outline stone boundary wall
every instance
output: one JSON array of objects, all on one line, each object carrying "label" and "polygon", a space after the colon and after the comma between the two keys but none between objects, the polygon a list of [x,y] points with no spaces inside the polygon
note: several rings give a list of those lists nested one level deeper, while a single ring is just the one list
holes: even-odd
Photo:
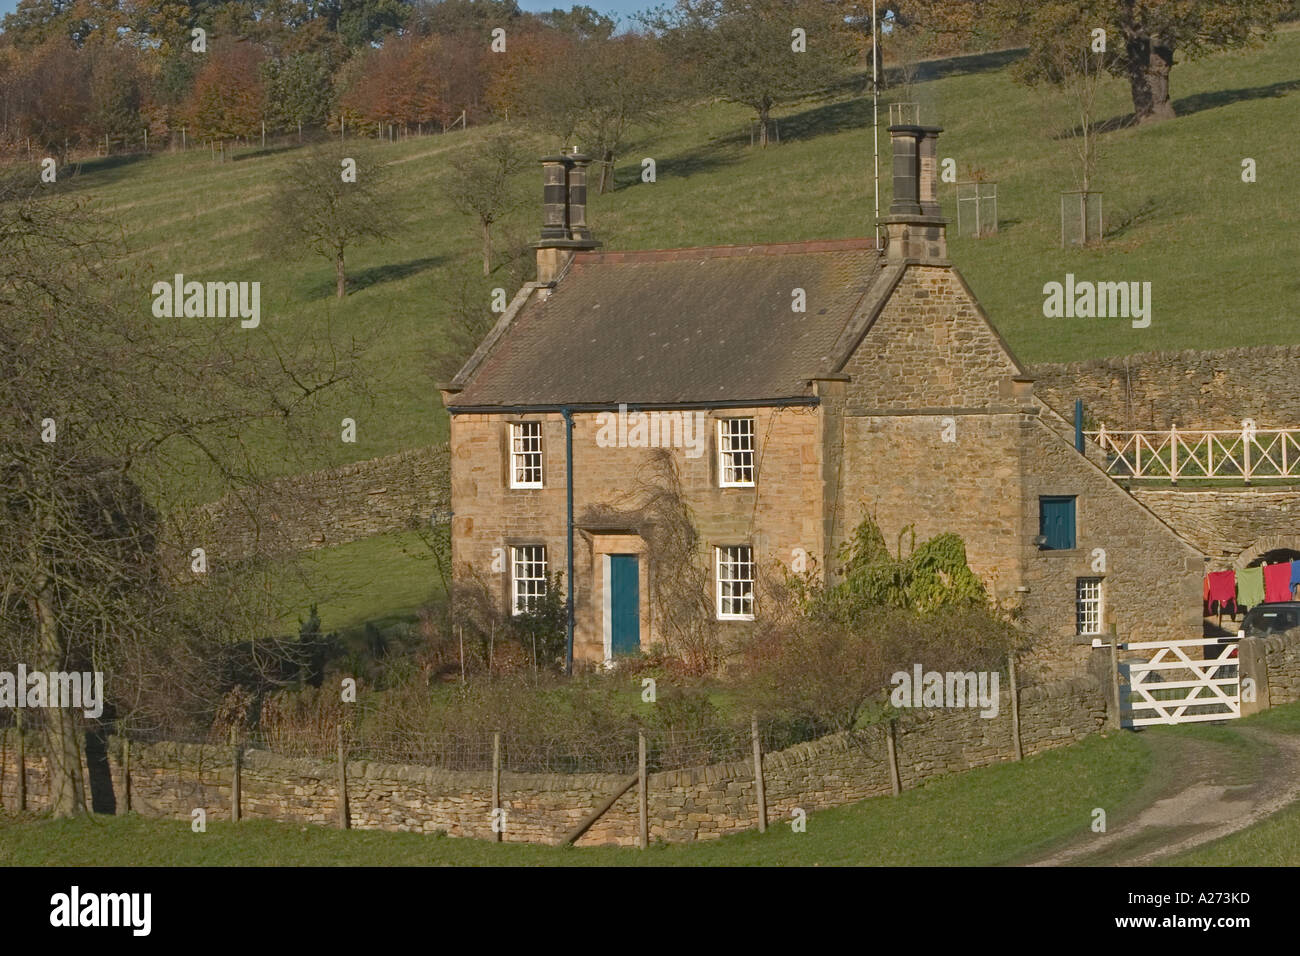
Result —
[{"label": "stone boundary wall", "polygon": [[1260,427],[1300,426],[1300,345],[1141,353],[1072,363],[1031,365],[1026,371],[1035,378],[1034,393],[1072,422],[1074,399],[1082,398],[1089,421],[1115,429],[1168,429],[1172,423],[1181,428],[1231,428],[1252,417]]},{"label": "stone boundary wall", "polygon": [[1253,558],[1256,545],[1268,549],[1271,541],[1280,545],[1279,538],[1293,538],[1286,546],[1293,547],[1300,543],[1300,488],[1271,486],[1251,488],[1185,490],[1134,486],[1130,491],[1134,497],[1168,524],[1182,537],[1216,561],[1214,568],[1235,562],[1237,557]]},{"label": "stone boundary wall", "polygon": [[[278,478],[247,494],[252,508],[242,507],[239,499],[231,495],[203,507],[195,517],[204,540],[210,541],[209,556],[243,557],[252,553],[281,554],[340,544],[390,532],[429,527],[433,510],[450,507],[448,446],[434,445],[324,470]],[[264,516],[259,526],[249,514]]]},{"label": "stone boundary wall", "polygon": [[[450,771],[349,760],[348,799],[353,828],[433,832],[490,839],[491,773]],[[891,793],[884,725],[861,732],[838,734],[764,755],[769,821],[789,819],[792,809],[817,810]],[[678,842],[711,839],[757,826],[752,763],[741,761],[688,770],[651,773],[648,782],[651,840]],[[131,808],[147,816],[189,820],[192,809],[204,806],[210,820],[229,819],[233,761],[229,746],[162,743],[131,746]],[[976,709],[917,710],[898,721],[896,741],[902,787],[911,789],[929,778],[1012,759],[1010,696],[1003,685],[998,715],[985,720]],[[255,750],[244,753],[241,780],[243,817],[331,825],[338,819],[337,763],[295,758]],[[505,841],[555,844],[626,777],[602,774],[572,775],[520,774],[502,773],[502,802],[507,812]],[[1022,742],[1026,755],[1073,743],[1099,731],[1105,724],[1104,694],[1097,680],[1088,677],[1024,688],[1019,696]],[[635,789],[622,797],[578,843],[635,845],[638,810]],[[120,739],[110,738],[96,806],[124,806]],[[46,804],[47,778],[38,738],[28,735],[28,807],[39,810]],[[0,733],[0,799],[11,808],[16,797],[16,734],[11,730]]]},{"label": "stone boundary wall", "polygon": [[1300,632],[1260,639],[1267,670],[1268,705],[1273,706],[1300,701]]}]

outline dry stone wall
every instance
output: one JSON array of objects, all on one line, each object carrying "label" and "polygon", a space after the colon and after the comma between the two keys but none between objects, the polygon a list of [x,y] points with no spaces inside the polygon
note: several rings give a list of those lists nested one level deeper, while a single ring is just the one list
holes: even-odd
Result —
[{"label": "dry stone wall", "polygon": [[[491,838],[491,774],[351,760],[348,765],[348,801],[352,827]],[[788,819],[796,807],[809,812],[891,792],[884,726],[851,734],[838,734],[765,755],[765,778],[770,820]],[[752,763],[744,761],[648,775],[651,838],[671,843],[706,840],[757,826]],[[132,808],[146,816],[190,820],[193,808],[204,807],[210,820],[229,819],[234,757],[229,747],[162,743],[131,747]],[[900,778],[907,789],[932,777],[1012,759],[1010,699],[1004,684],[997,716],[985,719],[974,709],[912,711],[899,720],[896,736]],[[330,825],[338,820],[337,763],[246,751],[241,769],[242,817]],[[555,844],[625,778],[607,774],[560,775],[502,773],[502,802],[506,812],[505,841]],[[1083,739],[1104,726],[1105,711],[1101,688],[1093,677],[1023,689],[1019,700],[1024,753],[1032,754]],[[637,806],[634,789],[620,799],[578,843],[632,845],[636,842]],[[28,735],[27,776],[29,808],[46,805],[47,776],[37,737]],[[16,734],[11,730],[0,733],[0,796],[12,808],[16,795]],[[107,748],[112,797],[96,802],[125,806],[120,739],[111,738]]]},{"label": "dry stone wall", "polygon": [[1300,634],[1292,633],[1261,639],[1266,669],[1269,705],[1274,706],[1300,701]]},{"label": "dry stone wall", "polygon": [[1185,490],[1165,488],[1133,488],[1133,496],[1173,528],[1184,538],[1211,557],[1215,567],[1237,563],[1239,556],[1244,564],[1273,546],[1300,547],[1300,488],[1240,488],[1216,490]]},{"label": "dry stone wall", "polygon": [[212,556],[241,557],[254,553],[281,554],[346,543],[362,538],[429,525],[433,511],[450,507],[447,446],[435,445],[330,469],[284,477],[245,494],[252,507],[245,507],[239,498],[229,496],[207,506],[195,517],[204,530],[204,540],[215,543],[207,549]]},{"label": "dry stone wall", "polygon": [[1072,363],[1034,365],[1027,370],[1035,380],[1035,393],[1064,416],[1072,417],[1074,400],[1082,397],[1089,419],[1116,429],[1167,429],[1174,423],[1180,428],[1228,428],[1252,417],[1260,427],[1300,426],[1300,346],[1290,345],[1196,351],[1154,352]]}]

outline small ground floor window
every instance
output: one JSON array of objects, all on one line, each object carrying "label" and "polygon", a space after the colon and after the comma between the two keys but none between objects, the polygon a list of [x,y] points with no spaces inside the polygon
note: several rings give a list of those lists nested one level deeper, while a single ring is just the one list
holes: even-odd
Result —
[{"label": "small ground floor window", "polygon": [[1094,577],[1076,579],[1076,624],[1077,634],[1083,636],[1093,636],[1102,634],[1101,628],[1102,612],[1101,608],[1102,596],[1102,579]]}]

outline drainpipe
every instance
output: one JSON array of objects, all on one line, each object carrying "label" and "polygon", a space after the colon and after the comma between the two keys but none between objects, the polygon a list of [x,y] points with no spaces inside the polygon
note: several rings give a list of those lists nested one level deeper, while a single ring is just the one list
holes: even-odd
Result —
[{"label": "drainpipe", "polygon": [[1075,446],[1077,451],[1082,454],[1085,453],[1083,422],[1083,403],[1082,399],[1076,399],[1074,407]]},{"label": "drainpipe", "polygon": [[559,409],[565,423],[566,485],[566,535],[567,579],[566,622],[567,647],[566,654],[566,675],[572,675],[574,656],[574,529],[573,490],[574,486],[573,467],[573,429],[572,410],[566,406]]}]

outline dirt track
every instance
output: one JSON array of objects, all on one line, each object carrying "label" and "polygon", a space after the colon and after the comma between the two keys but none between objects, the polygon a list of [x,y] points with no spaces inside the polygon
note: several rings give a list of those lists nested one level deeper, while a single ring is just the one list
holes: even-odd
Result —
[{"label": "dirt track", "polygon": [[1156,761],[1151,783],[1139,794],[1140,808],[1106,833],[1089,833],[1065,847],[1027,864],[1033,866],[1083,865],[1088,866],[1144,866],[1246,828],[1300,798],[1300,738],[1245,726],[1234,726],[1223,739],[1206,739],[1174,733],[1150,733],[1148,740]]}]

